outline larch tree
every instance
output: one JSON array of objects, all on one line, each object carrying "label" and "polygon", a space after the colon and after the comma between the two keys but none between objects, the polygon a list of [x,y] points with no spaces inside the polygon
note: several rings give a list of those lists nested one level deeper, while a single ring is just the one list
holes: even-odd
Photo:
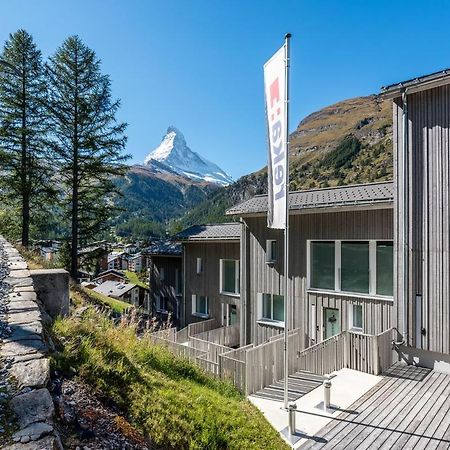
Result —
[{"label": "larch tree", "polygon": [[63,192],[63,206],[70,229],[70,272],[72,277],[76,279],[78,275],[78,250],[80,246],[87,245],[102,231],[106,229],[113,209],[112,195],[115,191],[114,177],[123,175],[126,168],[125,163],[128,156],[123,154],[126,141],[125,130],[127,124],[116,121],[116,115],[121,102],[112,99],[110,78],[101,72],[101,63],[94,52],[85,45],[77,35],[66,39],[62,45],[50,59],[47,65],[47,75],[49,86],[49,96],[48,100],[50,116],[51,147],[56,155],[56,163]]},{"label": "larch tree", "polygon": [[47,127],[45,100],[46,96],[46,85],[41,54],[30,35],[24,30],[19,30],[8,37],[0,56],[0,196],[10,211],[20,210],[21,234],[21,244],[28,247],[30,236],[30,225],[42,215],[45,206],[54,193],[51,180],[53,171],[49,159],[49,151],[46,145]]}]

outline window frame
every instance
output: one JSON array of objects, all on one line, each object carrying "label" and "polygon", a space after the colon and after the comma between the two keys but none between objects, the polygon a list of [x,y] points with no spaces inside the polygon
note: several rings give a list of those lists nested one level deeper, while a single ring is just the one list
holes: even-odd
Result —
[{"label": "window frame", "polygon": [[[285,328],[285,320],[283,321],[273,319],[273,310],[274,312],[273,304],[274,296],[278,296],[283,297],[283,314],[285,318],[284,303],[284,296],[280,294],[276,294],[270,293],[264,292],[266,293],[258,293],[258,318],[257,323],[261,325],[268,325],[279,328]],[[263,317],[263,307],[264,295],[270,296],[271,306],[271,318]]]},{"label": "window frame", "polygon": [[[393,301],[393,295],[383,295],[377,293],[376,253],[377,247],[377,243],[382,242],[394,244],[393,239],[307,239],[307,291],[312,292],[334,293],[341,296],[354,297],[373,299],[379,299]],[[343,242],[360,242],[369,244],[369,293],[346,291],[341,289],[341,246]],[[312,265],[311,258],[312,254],[311,245],[312,242],[335,242],[335,289],[316,288],[311,286],[312,276]]]},{"label": "window frame", "polygon": [[[168,309],[168,300],[169,300],[167,296],[163,296],[158,294],[154,297],[156,297],[156,311],[159,313],[164,314],[168,314],[169,310]],[[166,301],[166,308],[161,307],[161,306],[165,306],[160,302],[163,302],[164,298]]]},{"label": "window frame", "polygon": [[[240,297],[240,259],[230,259],[226,258],[224,259],[220,259],[219,264],[219,293],[223,295],[231,296],[236,297]],[[224,264],[225,261],[229,262],[233,262],[235,266],[235,291],[233,292],[225,291],[224,288],[225,275],[224,270],[225,265]]]},{"label": "window frame", "polygon": [[[277,259],[277,247],[278,247],[277,243],[277,239],[267,239],[266,242],[266,253],[265,255],[267,264],[272,264],[276,263]],[[275,245],[275,252],[273,250],[273,245]],[[273,253],[275,253],[275,257],[274,257]]]},{"label": "window frame", "polygon": [[[355,332],[358,333],[363,333],[364,331],[364,309],[362,304],[352,303],[350,308],[349,319],[349,331]],[[357,307],[361,308],[361,316],[362,326],[357,328],[354,324],[354,308]]]},{"label": "window frame", "polygon": [[197,257],[196,260],[196,271],[197,275],[203,273],[203,261],[201,257]]},{"label": "window frame", "polygon": [[[210,312],[209,297],[205,295],[192,294],[192,315],[196,317],[200,317],[206,319],[210,317]],[[197,301],[199,297],[204,297],[205,299],[206,309],[207,313],[198,312],[197,309]]]}]

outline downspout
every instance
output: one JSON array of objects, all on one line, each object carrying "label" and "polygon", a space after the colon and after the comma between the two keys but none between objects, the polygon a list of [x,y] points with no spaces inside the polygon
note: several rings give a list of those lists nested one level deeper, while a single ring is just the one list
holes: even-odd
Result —
[{"label": "downspout", "polygon": [[409,229],[409,163],[408,146],[409,142],[408,123],[408,108],[407,97],[408,89],[405,89],[402,94],[402,104],[403,108],[402,117],[403,136],[402,143],[402,158],[403,178],[402,182],[403,206],[403,228],[402,257],[403,274],[402,293],[402,304],[403,308],[402,329],[403,344],[408,344],[408,300],[409,278],[409,251],[408,253]]},{"label": "downspout", "polygon": [[248,292],[247,288],[248,282],[247,278],[249,274],[247,270],[247,248],[248,244],[247,233],[247,224],[241,217],[239,221],[241,224],[240,251],[240,346],[242,347],[247,344],[247,300]]},{"label": "downspout", "polygon": [[183,324],[181,328],[185,327],[187,326],[186,319],[186,254],[185,245],[186,244],[182,243],[182,263],[183,283]]}]

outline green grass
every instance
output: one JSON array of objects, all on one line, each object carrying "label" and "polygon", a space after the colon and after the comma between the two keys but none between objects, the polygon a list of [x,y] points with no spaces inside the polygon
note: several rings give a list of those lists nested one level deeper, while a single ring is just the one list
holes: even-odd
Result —
[{"label": "green grass", "polygon": [[138,339],[133,326],[125,325],[115,326],[108,319],[90,310],[81,319],[69,318],[56,320],[51,331],[57,342],[64,342],[61,352],[57,354],[53,362],[58,369],[62,371],[72,368],[100,394],[109,398],[124,412],[130,422],[152,441],[157,448],[172,449],[250,449],[287,449],[286,445],[257,409],[246,400],[230,385],[208,375],[186,360],[176,357],[163,347],[153,344],[146,335]]},{"label": "green grass", "polygon": [[131,304],[120,300],[111,298],[102,294],[86,288],[80,286],[79,289],[92,299],[100,303],[108,306],[114,311],[118,313],[123,313],[132,306]]},{"label": "green grass", "polygon": [[140,279],[137,273],[130,271],[126,271],[128,270],[124,271],[125,275],[130,283],[132,283],[144,288],[148,289],[149,287],[147,284]]}]

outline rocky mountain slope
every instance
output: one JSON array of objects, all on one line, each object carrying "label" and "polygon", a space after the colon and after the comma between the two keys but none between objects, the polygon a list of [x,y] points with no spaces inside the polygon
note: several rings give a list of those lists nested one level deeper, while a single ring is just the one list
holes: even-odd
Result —
[{"label": "rocky mountain slope", "polygon": [[218,190],[218,185],[203,181],[194,181],[185,176],[165,170],[160,170],[152,165],[144,166],[135,165],[130,167],[125,177],[117,180],[117,187],[121,194],[115,198],[115,205],[119,208],[119,212],[115,217],[112,224],[115,228],[116,233],[122,237],[145,238],[152,236],[160,236],[164,234],[171,220],[179,217],[208,198],[208,195]]},{"label": "rocky mountain slope", "polygon": [[228,185],[233,182],[232,178],[228,175],[219,167],[215,164],[209,161],[190,149],[187,144],[184,136],[177,128],[170,126],[167,131],[160,144],[156,149],[149,153],[145,159],[144,164],[160,172],[175,173],[183,176],[195,181],[201,181],[218,184],[223,186]]},{"label": "rocky mountain slope", "polygon": [[[392,178],[393,169],[392,148],[392,106],[390,101],[382,101],[379,96],[374,95],[345,100],[317,111],[303,119],[290,137],[290,189],[295,190],[388,180]],[[241,178],[235,183],[210,194],[206,200],[178,220],[177,229],[196,223],[231,220],[223,214],[227,208],[254,195],[267,192],[267,172],[266,168]]]}]

